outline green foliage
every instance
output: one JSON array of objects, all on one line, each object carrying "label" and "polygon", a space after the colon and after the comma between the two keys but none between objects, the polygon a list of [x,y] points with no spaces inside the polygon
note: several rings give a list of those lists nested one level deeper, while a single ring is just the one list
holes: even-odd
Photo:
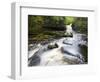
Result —
[{"label": "green foliage", "polygon": [[[65,37],[69,37],[69,34],[65,34],[66,26],[67,25],[72,23],[72,27],[74,28],[75,26],[76,30],[75,31],[83,33],[87,33],[87,24],[88,26],[87,21],[88,19],[85,17],[79,17],[63,16],[41,16],[29,15],[28,18],[28,34],[29,40],[32,39],[30,40],[38,41],[47,40],[51,38],[56,38]],[[73,35],[72,33],[70,37],[74,36]]]},{"label": "green foliage", "polygon": [[45,35],[41,33],[31,39],[35,40],[33,41],[41,41],[49,39],[51,36],[49,35]]},{"label": "green foliage", "polygon": [[76,27],[76,31],[78,32],[87,34],[88,22],[88,18],[86,17],[79,17],[75,18],[75,21],[73,23],[73,27]]},{"label": "green foliage", "polygon": [[65,21],[65,17],[59,16],[47,16],[45,17],[44,18],[44,28],[50,29],[53,30],[65,30],[65,26],[64,21]]},{"label": "green foliage", "polygon": [[65,26],[64,21],[65,21],[65,17],[59,16],[37,16],[29,15],[28,18],[28,30],[29,34],[32,34],[37,32],[41,33],[39,32],[44,32],[42,31],[47,29],[48,31],[48,29],[53,30],[65,30]]},{"label": "green foliage", "polygon": [[35,33],[38,32],[42,32],[42,28],[44,21],[43,22],[43,17],[41,16],[35,16],[29,15],[28,18],[28,30],[29,34]]},{"label": "green foliage", "polygon": [[65,24],[69,25],[70,24],[76,21],[75,20],[76,17],[66,16],[65,19]]}]

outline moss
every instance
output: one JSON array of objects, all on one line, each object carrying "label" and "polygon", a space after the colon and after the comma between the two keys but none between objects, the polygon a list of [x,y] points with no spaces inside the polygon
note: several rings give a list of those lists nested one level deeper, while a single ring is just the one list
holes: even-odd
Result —
[{"label": "moss", "polygon": [[62,31],[47,31],[36,35],[32,35],[28,38],[32,38],[34,40],[38,41],[49,40],[51,38],[55,38],[53,39],[58,38],[65,36],[64,35],[64,31],[60,32]]},{"label": "moss", "polygon": [[33,37],[33,40],[40,41],[46,40],[51,37],[49,35],[45,35],[41,33],[41,34],[36,35],[38,36]]}]

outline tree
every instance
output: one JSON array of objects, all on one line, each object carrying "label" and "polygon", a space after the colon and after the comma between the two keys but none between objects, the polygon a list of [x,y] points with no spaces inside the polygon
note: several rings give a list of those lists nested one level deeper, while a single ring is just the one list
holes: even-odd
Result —
[{"label": "tree", "polygon": [[73,23],[73,27],[75,28],[76,26],[76,31],[79,32],[83,33],[87,33],[88,23],[88,18],[86,17],[76,17],[74,22]]},{"label": "tree", "polygon": [[44,23],[43,19],[44,21],[43,16],[37,16],[29,15],[28,18],[28,30],[29,34],[37,33],[38,32],[42,32],[42,27]]},{"label": "tree", "polygon": [[61,30],[65,30],[65,22],[64,24],[65,18],[61,16],[47,16],[45,17],[44,18],[44,28],[50,29],[53,30],[58,30],[56,31]]}]

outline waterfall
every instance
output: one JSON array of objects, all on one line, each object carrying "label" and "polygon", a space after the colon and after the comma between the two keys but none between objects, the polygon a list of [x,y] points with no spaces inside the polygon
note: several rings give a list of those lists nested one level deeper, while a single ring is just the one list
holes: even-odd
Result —
[{"label": "waterfall", "polygon": [[66,34],[72,34],[73,32],[72,28],[72,24],[68,25],[66,25]]},{"label": "waterfall", "polygon": [[[65,65],[69,64],[67,65],[74,64],[83,64],[85,63],[83,59],[82,53],[80,53],[79,43],[80,44],[81,42],[82,46],[84,41],[82,39],[83,34],[77,33],[74,32],[72,28],[72,24],[68,25],[66,25],[66,33],[64,34],[73,34],[73,37],[62,37],[62,38],[58,40],[58,39],[54,41],[53,41],[50,43],[51,45],[55,43],[56,43],[60,46],[57,48],[55,48],[50,50],[46,49],[49,47],[46,47],[50,44],[42,45],[37,45],[37,48],[36,48],[31,51],[31,53],[27,54],[31,56],[31,60],[28,62],[29,64],[32,63],[31,66],[39,65],[41,66],[56,65]],[[33,57],[32,55],[33,53]]]}]

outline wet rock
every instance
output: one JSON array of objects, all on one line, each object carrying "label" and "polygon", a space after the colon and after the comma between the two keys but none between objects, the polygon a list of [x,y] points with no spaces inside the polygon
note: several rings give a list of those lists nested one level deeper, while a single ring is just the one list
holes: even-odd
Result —
[{"label": "wet rock", "polygon": [[75,57],[71,59],[65,56],[63,56],[63,61],[68,63],[71,64],[83,64],[83,62],[79,59],[76,57]]},{"label": "wet rock", "polygon": [[57,48],[59,47],[57,43],[53,44],[49,44],[48,46],[48,49],[52,49]]},{"label": "wet rock", "polygon": [[68,55],[74,56],[75,57],[80,58],[80,56],[78,52],[79,51],[77,51],[72,47],[61,47],[61,50],[62,52],[67,54]]},{"label": "wet rock", "polygon": [[64,39],[63,44],[72,45],[72,41],[65,40]]},{"label": "wet rock", "polygon": [[41,59],[40,60],[40,56],[36,54],[39,52],[36,52],[32,57],[28,59],[29,63],[28,66],[35,66],[39,64]]},{"label": "wet rock", "polygon": [[64,37],[73,37],[73,33],[65,33]]},{"label": "wet rock", "polygon": [[82,35],[82,39],[83,41],[87,41],[88,39],[86,35]]},{"label": "wet rock", "polygon": [[84,62],[87,63],[88,61],[88,49],[87,45],[79,45],[80,49],[80,53],[82,54],[84,58]]},{"label": "wet rock", "polygon": [[84,40],[80,41],[78,45],[79,47],[83,46],[87,46],[87,41],[82,41]]}]

